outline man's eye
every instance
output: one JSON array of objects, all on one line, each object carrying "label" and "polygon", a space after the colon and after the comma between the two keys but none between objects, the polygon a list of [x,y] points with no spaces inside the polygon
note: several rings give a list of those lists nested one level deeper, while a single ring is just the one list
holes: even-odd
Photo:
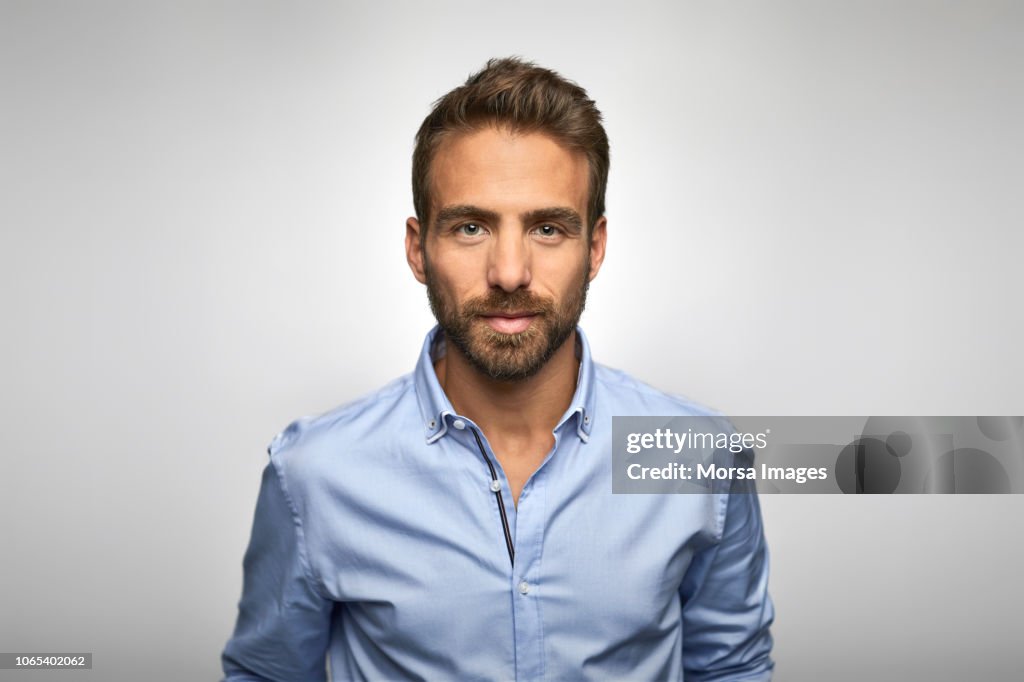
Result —
[{"label": "man's eye", "polygon": [[537,233],[544,237],[553,237],[557,236],[561,232],[558,228],[552,225],[545,224],[540,226],[536,229]]},{"label": "man's eye", "polygon": [[470,236],[475,236],[479,235],[482,231],[481,225],[469,223],[471,224],[465,224],[458,227],[457,231],[465,235]]}]

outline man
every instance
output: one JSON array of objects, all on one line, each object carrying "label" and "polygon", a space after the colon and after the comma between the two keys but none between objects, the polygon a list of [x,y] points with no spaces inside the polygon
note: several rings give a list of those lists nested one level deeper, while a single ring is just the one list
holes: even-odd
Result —
[{"label": "man", "polygon": [[513,59],[496,60],[437,102],[417,135],[412,175],[416,216],[406,223],[406,257],[415,277],[425,285],[438,325],[427,337],[415,371],[364,399],[316,418],[296,421],[272,442],[256,510],[237,627],[222,656],[227,680],[323,680],[328,667],[332,679],[511,680],[615,679],[770,680],[772,606],[767,594],[767,558],[756,495],[611,495],[612,415],[697,415],[702,409],[593,362],[578,322],[590,281],[598,274],[606,252],[605,190],[609,148],[596,106],[582,89],[547,70]]}]

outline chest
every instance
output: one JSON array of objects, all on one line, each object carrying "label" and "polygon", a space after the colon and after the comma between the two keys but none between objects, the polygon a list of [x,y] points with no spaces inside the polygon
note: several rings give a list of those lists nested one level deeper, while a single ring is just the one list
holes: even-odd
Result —
[{"label": "chest", "polygon": [[[711,522],[695,496],[613,495],[602,465],[586,471],[571,460],[538,470],[524,466],[518,475],[530,485],[521,487],[517,506],[505,499],[505,514],[515,547],[515,564],[509,562],[501,516],[486,467],[452,467],[429,476],[391,474],[386,496],[348,482],[331,496],[337,506],[331,514],[345,523],[313,522],[317,555],[310,558],[332,598],[341,603],[349,625],[378,646],[420,660],[451,656],[451,670],[467,663],[467,647],[490,661],[513,655],[517,638],[527,637],[557,651],[559,639],[578,641],[583,630],[592,632],[584,641],[603,647],[609,642],[648,641],[652,633],[670,632],[679,615],[679,585]],[[505,470],[510,484],[516,470]],[[378,492],[386,481],[377,481]]]}]

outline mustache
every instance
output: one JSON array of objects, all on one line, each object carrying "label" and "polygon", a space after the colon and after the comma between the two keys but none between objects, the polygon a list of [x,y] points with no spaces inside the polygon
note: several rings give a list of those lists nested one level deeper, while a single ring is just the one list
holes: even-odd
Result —
[{"label": "mustache", "polygon": [[463,314],[469,316],[490,315],[496,313],[526,313],[540,315],[546,315],[554,313],[554,304],[551,300],[520,289],[510,293],[498,289],[490,291],[487,295],[470,299],[463,304]]}]

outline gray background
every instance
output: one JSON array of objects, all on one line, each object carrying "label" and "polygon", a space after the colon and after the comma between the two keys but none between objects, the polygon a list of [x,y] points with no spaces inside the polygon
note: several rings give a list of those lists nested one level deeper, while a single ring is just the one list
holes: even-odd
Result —
[{"label": "gray background", "polygon": [[[618,6],[579,2],[281,3],[3,2],[0,6],[0,256],[2,420],[0,650],[93,651],[92,673],[49,673],[82,680],[200,680],[219,675],[219,651],[231,631],[265,444],[294,417],[327,410],[410,370],[432,318],[402,255],[403,220],[412,212],[408,173],[412,136],[430,103],[494,55],[520,54],[563,72],[586,87],[605,113],[614,156],[608,197],[609,253],[583,320],[597,358],[657,385],[735,414],[1024,414],[1021,305],[1024,6],[1008,2],[632,2]],[[779,680],[1011,679],[1021,668],[1024,497],[770,497],[762,500],[771,547]],[[44,679],[39,674],[0,672],[2,679]]]}]

